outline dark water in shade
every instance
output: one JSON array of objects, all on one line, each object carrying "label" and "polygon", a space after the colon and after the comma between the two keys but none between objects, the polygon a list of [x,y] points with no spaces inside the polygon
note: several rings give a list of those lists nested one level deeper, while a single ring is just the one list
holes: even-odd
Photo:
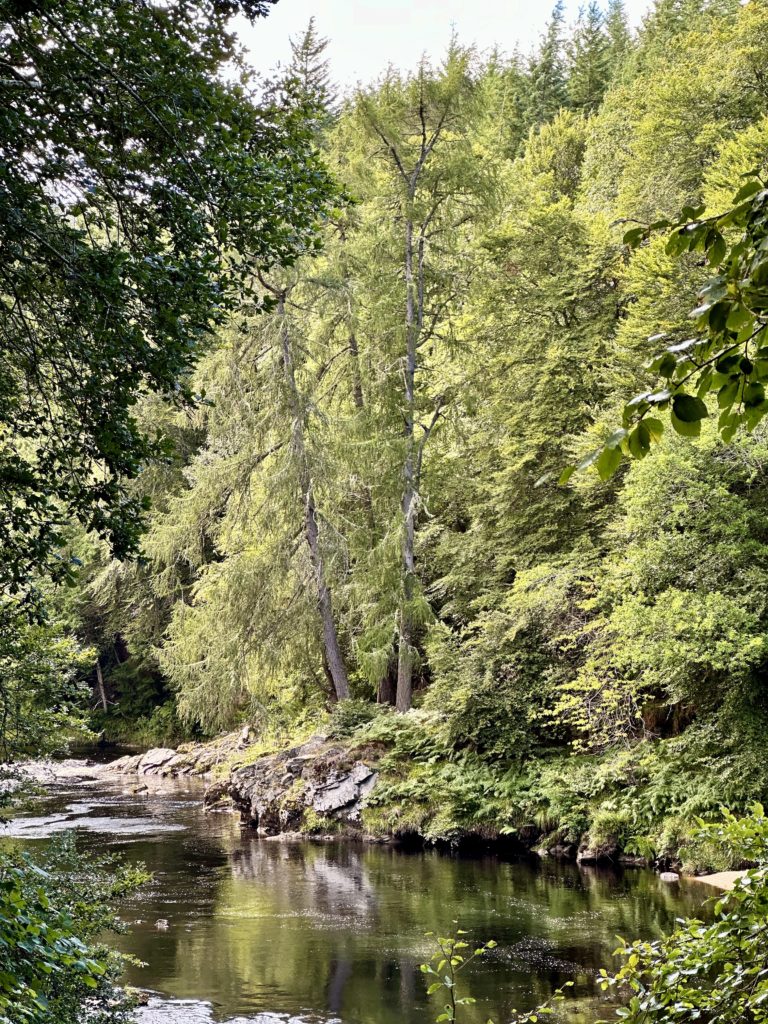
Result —
[{"label": "dark water in shade", "polygon": [[[693,883],[669,886],[649,871],[613,871],[538,860],[508,861],[489,856],[456,856],[432,850],[409,852],[386,846],[269,842],[241,830],[234,815],[202,811],[200,784],[149,779],[150,793],[131,794],[131,781],[66,786],[39,801],[5,830],[16,842],[31,847],[56,830],[77,828],[83,848],[118,850],[153,871],[153,882],[123,903],[119,912],[132,929],[116,943],[149,966],[128,968],[128,982],[158,994],[139,1018],[143,1024],[208,1024],[211,1020],[253,1024],[276,1024],[280,1021],[339,1021],[348,1024],[429,1024],[439,1012],[435,998],[428,1000],[418,964],[431,955],[426,931],[449,932],[457,919],[473,941],[496,939],[499,948],[463,976],[463,994],[475,996],[477,1005],[463,1009],[463,1024],[507,1021],[513,1009],[533,1008],[567,980],[575,982],[562,1016],[575,1024],[609,1016],[612,1008],[599,1001],[595,976],[600,967],[609,966],[617,937],[656,937],[673,926],[675,917],[699,913],[710,891]],[[157,919],[168,919],[168,931],[155,928]]]}]

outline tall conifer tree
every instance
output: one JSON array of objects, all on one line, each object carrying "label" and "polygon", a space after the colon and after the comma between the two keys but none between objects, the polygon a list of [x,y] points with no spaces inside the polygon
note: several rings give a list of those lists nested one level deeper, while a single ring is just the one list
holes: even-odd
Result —
[{"label": "tall conifer tree", "polygon": [[623,0],[610,0],[605,18],[605,29],[609,43],[609,58],[611,75],[613,78],[617,74],[632,46],[632,37]]},{"label": "tall conifer tree", "polygon": [[596,0],[590,0],[588,6],[580,12],[576,28],[569,46],[569,59],[568,93],[571,106],[587,113],[594,111],[600,104],[608,84],[611,72],[611,44],[604,27],[604,17]]},{"label": "tall conifer tree", "polygon": [[301,98],[331,116],[337,103],[337,92],[331,77],[329,59],[324,55],[330,41],[317,33],[314,15],[301,36],[290,40],[292,56],[289,66],[289,74],[298,84]]},{"label": "tall conifer tree", "polygon": [[528,110],[528,124],[533,125],[549,122],[568,101],[563,37],[564,23],[564,0],[557,0],[549,21],[538,52],[530,64]]}]

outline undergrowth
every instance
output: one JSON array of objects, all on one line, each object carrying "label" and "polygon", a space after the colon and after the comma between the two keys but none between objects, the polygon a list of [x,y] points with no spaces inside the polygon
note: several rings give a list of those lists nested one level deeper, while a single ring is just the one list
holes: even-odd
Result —
[{"label": "undergrowth", "polygon": [[373,718],[352,732],[350,742],[384,744],[387,749],[380,763],[380,778],[363,811],[364,826],[370,833],[403,835],[416,832],[430,840],[455,842],[469,833],[481,837],[516,836],[527,846],[565,844],[587,846],[609,856],[623,853],[683,863],[687,870],[722,869],[736,865],[721,851],[701,846],[699,818],[716,818],[724,805],[739,812],[768,793],[768,771],[759,746],[717,720],[695,724],[680,736],[662,740],[647,740],[596,755],[545,752],[522,763],[499,758],[491,763],[471,751],[457,751],[448,740],[445,719],[437,712],[420,709],[403,716],[379,708]]}]

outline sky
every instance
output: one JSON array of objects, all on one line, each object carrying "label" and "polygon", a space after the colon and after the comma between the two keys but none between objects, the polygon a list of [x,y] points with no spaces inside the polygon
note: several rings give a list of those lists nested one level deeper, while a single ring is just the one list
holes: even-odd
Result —
[{"label": "sky", "polygon": [[[351,88],[360,81],[368,84],[391,64],[403,69],[413,69],[423,52],[439,58],[445,51],[454,26],[463,45],[474,43],[483,51],[496,47],[509,54],[518,42],[523,52],[527,52],[537,43],[555,0],[388,0],[280,0],[267,19],[258,21],[252,26],[243,21],[237,22],[238,33],[249,51],[253,65],[260,71],[269,71],[279,62],[285,64],[290,56],[289,37],[300,36],[313,13],[320,34],[331,40],[327,51],[334,80],[343,88]],[[625,0],[625,8],[633,25],[639,25],[650,4],[650,0]],[[567,22],[575,21],[584,0],[566,0]]]}]

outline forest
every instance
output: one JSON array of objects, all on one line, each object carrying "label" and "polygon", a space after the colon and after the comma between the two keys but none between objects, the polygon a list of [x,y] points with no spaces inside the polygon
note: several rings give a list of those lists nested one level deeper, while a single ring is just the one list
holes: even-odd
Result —
[{"label": "forest", "polygon": [[[374,750],[379,781],[361,809],[366,833],[458,848],[469,839],[523,844],[587,862],[621,859],[695,873],[764,863],[768,833],[760,803],[768,798],[768,573],[768,398],[768,5],[762,0],[657,0],[635,30],[620,0],[586,2],[573,22],[558,1],[533,53],[504,38],[490,54],[453,39],[447,52],[344,93],[334,82],[320,13],[292,43],[291,64],[254,79],[228,23],[235,12],[260,20],[271,4],[178,0],[157,7],[114,0],[0,0],[0,248],[0,753],[5,764],[64,755],[86,741],[143,749],[204,745],[228,733],[249,738],[237,765],[326,736],[347,751]],[[620,1012],[630,1021],[763,1020],[768,966],[762,937],[768,886],[759,865],[713,925],[639,944],[609,985],[637,993]],[[0,902],[0,1021],[110,1021],[83,1015],[82,984],[113,1001],[118,969],[77,948],[79,902],[47,926],[48,898],[14,858],[4,863]],[[79,936],[96,943],[111,900],[141,879],[127,865],[105,879]],[[41,957],[51,977],[81,974],[50,1002],[38,996]],[[687,995],[666,980],[674,967],[694,977]],[[331,826],[306,812],[302,827],[310,834]],[[32,899],[28,936],[17,909]]]}]

